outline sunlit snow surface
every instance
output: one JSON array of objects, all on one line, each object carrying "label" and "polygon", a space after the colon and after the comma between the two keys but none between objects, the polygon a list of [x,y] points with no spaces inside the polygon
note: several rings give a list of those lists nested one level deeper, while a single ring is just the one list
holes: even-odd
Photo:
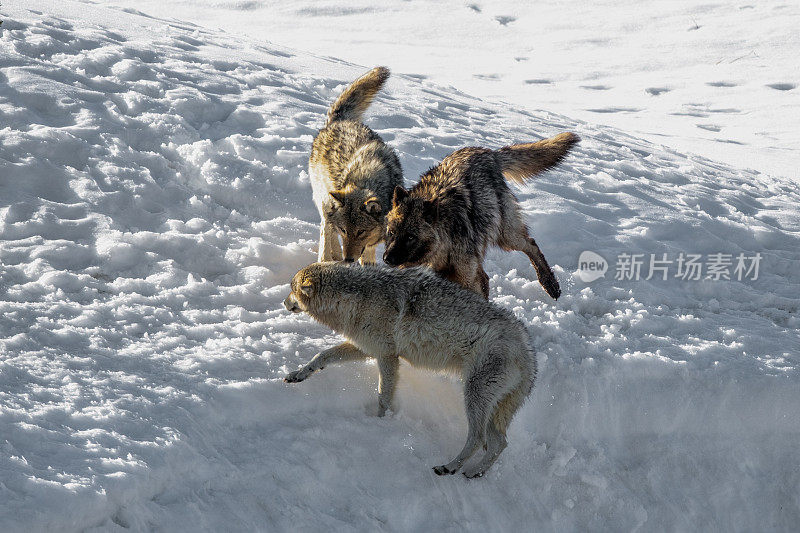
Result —
[{"label": "sunlit snow surface", "polygon": [[606,124],[686,153],[696,153],[743,168],[800,179],[800,3],[795,0],[737,0],[706,2],[699,0],[671,0],[644,2],[637,0],[549,1],[491,0],[292,0],[95,0],[103,4],[135,8],[156,16],[175,18],[353,62],[360,65],[385,64],[394,70],[438,83],[481,98],[506,101],[523,108],[556,112],[597,124]]},{"label": "sunlit snow surface", "polygon": [[[281,377],[339,339],[326,328],[281,310],[291,274],[315,258],[318,221],[305,168],[310,145],[331,100],[367,67],[309,55],[250,38],[90,4],[33,0],[3,6],[0,43],[0,530],[210,530],[528,530],[789,530],[800,521],[800,370],[800,272],[800,193],[795,183],[677,152],[607,127],[482,101],[419,79],[395,75],[370,110],[367,121],[399,152],[408,183],[452,150],[470,144],[494,147],[571,130],[584,139],[563,165],[516,190],[532,230],[565,289],[557,303],[545,296],[525,255],[492,251],[487,258],[492,300],[523,319],[535,339],[541,369],[534,394],[511,426],[508,448],[484,480],[436,477],[429,467],[451,458],[462,444],[466,428],[458,382],[403,366],[396,412],[384,419],[375,418],[377,371],[369,363],[330,367],[301,384],[286,385]],[[613,269],[590,285],[579,280],[577,258],[588,249],[613,262],[620,253],[759,253],[763,256],[758,281],[615,281]]]}]

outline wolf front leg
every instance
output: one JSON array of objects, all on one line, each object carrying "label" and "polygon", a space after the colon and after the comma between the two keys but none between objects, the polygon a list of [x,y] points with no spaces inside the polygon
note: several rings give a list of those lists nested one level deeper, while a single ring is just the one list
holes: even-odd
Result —
[{"label": "wolf front leg", "polygon": [[443,277],[479,294],[488,300],[489,292],[489,281],[488,276],[483,269],[479,259],[475,258],[470,258],[456,264],[450,265],[443,269],[438,271]]},{"label": "wolf front leg", "polygon": [[360,258],[360,262],[362,265],[369,264],[376,264],[376,251],[377,245],[373,245],[371,246],[366,246]]},{"label": "wolf front leg", "polygon": [[371,357],[349,342],[345,342],[341,344],[323,351],[318,354],[308,363],[299,370],[289,373],[283,380],[288,383],[294,383],[303,381],[312,373],[323,368],[331,363],[337,363],[349,361],[361,360]]},{"label": "wolf front leg", "polygon": [[320,238],[318,254],[318,262],[329,261],[342,261],[342,251],[337,232],[333,225],[323,218],[320,233]]},{"label": "wolf front leg", "polygon": [[379,383],[378,387],[379,401],[378,417],[383,417],[388,409],[390,408],[396,387],[398,375],[399,363],[399,358],[395,354],[390,356],[382,356],[377,359],[379,374]]}]

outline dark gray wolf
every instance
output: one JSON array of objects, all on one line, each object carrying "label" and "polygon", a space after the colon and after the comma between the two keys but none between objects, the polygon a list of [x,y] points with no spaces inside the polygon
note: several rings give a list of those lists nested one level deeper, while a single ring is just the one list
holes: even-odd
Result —
[{"label": "dark gray wolf", "polygon": [[511,191],[506,180],[521,182],[559,163],[579,139],[574,133],[564,133],[538,142],[508,146],[497,150],[473,147],[463,148],[447,156],[441,163],[424,174],[416,185],[408,191],[401,186],[395,187],[391,210],[387,216],[387,234],[384,261],[393,266],[428,265],[441,275],[488,298],[489,282],[482,265],[488,246],[496,245],[505,250],[520,250],[529,257],[546,292],[556,300],[560,294],[559,284],[544,256],[523,221],[517,199]]}]

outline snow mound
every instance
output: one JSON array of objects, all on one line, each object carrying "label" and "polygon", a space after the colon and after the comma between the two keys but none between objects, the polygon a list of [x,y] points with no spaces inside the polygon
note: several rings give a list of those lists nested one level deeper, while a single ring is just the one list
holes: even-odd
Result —
[{"label": "snow mound", "polygon": [[[33,0],[3,9],[0,36],[0,522],[2,531],[112,529],[221,530],[356,529],[361,530],[536,529],[791,529],[800,519],[797,439],[800,434],[800,347],[799,326],[800,194],[793,183],[675,152],[608,128],[482,101],[417,79],[394,76],[366,119],[398,152],[409,182],[452,150],[469,144],[496,147],[571,130],[584,139],[562,166],[517,190],[534,234],[561,281],[563,296],[556,303],[544,295],[525,256],[493,251],[487,261],[493,301],[514,311],[529,326],[539,354],[540,377],[531,399],[511,426],[508,448],[484,480],[436,477],[429,469],[457,451],[466,429],[458,382],[403,366],[396,413],[382,420],[372,416],[377,378],[372,364],[331,367],[300,385],[285,385],[282,376],[339,339],[328,330],[280,308],[291,274],[315,258],[318,221],[305,168],[311,142],[333,97],[366,69],[183,23],[71,1]],[[758,280],[614,280],[613,270],[589,285],[578,278],[578,256],[588,249],[613,262],[621,254],[762,254]]]}]

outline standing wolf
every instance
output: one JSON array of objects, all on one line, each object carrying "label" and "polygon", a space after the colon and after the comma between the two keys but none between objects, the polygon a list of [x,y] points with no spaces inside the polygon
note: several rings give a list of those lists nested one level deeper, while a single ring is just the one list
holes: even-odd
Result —
[{"label": "standing wolf", "polygon": [[[397,156],[375,132],[361,122],[362,116],[389,76],[389,70],[383,67],[376,67],[351,84],[333,104],[328,112],[326,125],[314,138],[309,163],[309,171],[314,200],[322,220],[318,257],[319,261],[338,260],[354,261],[359,258],[362,263],[375,263],[375,247],[385,239],[385,216],[391,205],[392,190],[402,183],[402,170]],[[339,242],[340,234],[344,245],[344,257]]]},{"label": "standing wolf", "polygon": [[302,368],[289,374],[284,381],[299,382],[328,364],[374,357],[377,361],[379,373],[379,416],[383,415],[391,403],[398,376],[399,356],[416,366],[459,373],[463,378],[468,430],[467,439],[462,451],[448,464],[433,468],[437,474],[454,474],[483,445],[487,451],[476,465],[463,471],[466,477],[481,476],[494,462],[506,446],[506,430],[512,417],[528,396],[533,386],[536,373],[536,360],[526,328],[512,314],[486,301],[479,296],[443,279],[426,268],[395,269],[376,266],[350,267],[342,263],[315,263],[299,271],[291,281],[291,293],[283,303],[290,312],[305,312],[347,338],[347,342],[321,352]]},{"label": "standing wolf", "polygon": [[561,293],[558,281],[522,219],[519,204],[505,180],[520,182],[558,164],[579,139],[574,133],[563,133],[554,137],[533,143],[512,145],[496,150],[473,147],[463,148],[447,156],[441,163],[424,174],[416,185],[408,191],[399,186],[394,191],[392,208],[387,217],[388,229],[384,259],[387,264],[409,266],[426,264],[443,276],[488,298],[489,290],[488,277],[481,266],[488,246],[494,244],[505,250],[519,250],[527,255],[535,268],[541,285],[552,298],[557,299]]}]

